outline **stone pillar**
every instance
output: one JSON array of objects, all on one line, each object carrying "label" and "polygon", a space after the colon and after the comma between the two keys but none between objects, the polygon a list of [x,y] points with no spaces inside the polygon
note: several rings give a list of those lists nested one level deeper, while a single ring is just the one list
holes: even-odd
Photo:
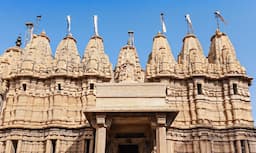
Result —
[{"label": "stone pillar", "polygon": [[241,145],[241,141],[240,140],[236,140],[236,143],[237,153],[242,153]]},{"label": "stone pillar", "polygon": [[15,152],[19,153],[21,151],[22,141],[23,140],[18,140],[17,149],[17,151]]},{"label": "stone pillar", "polygon": [[51,140],[47,140],[46,145],[46,153],[51,153],[52,145],[51,147],[52,143],[51,145]]},{"label": "stone pillar", "polygon": [[245,142],[245,153],[250,153],[248,140],[245,140],[244,144]]},{"label": "stone pillar", "polygon": [[89,146],[89,153],[93,153],[94,140],[92,139],[90,139]]},{"label": "stone pillar", "polygon": [[229,98],[230,100],[229,95],[230,97],[229,90],[229,85],[227,81],[225,81],[223,85],[224,101],[224,111],[226,115],[225,114],[226,120],[228,125],[232,125],[233,123],[232,124],[233,119],[232,112],[232,103],[231,105]]},{"label": "stone pillar", "polygon": [[167,152],[170,153],[174,153],[174,141],[172,140],[167,140]]},{"label": "stone pillar", "polygon": [[55,153],[59,153],[60,151],[59,152],[60,148],[60,140],[56,140]]},{"label": "stone pillar", "polygon": [[95,153],[105,153],[106,143],[106,115],[96,115],[96,128],[95,145]]},{"label": "stone pillar", "polygon": [[6,146],[5,153],[12,153],[12,144],[11,140],[7,140],[6,142]]},{"label": "stone pillar", "polygon": [[156,117],[157,124],[156,131],[156,139],[157,153],[167,153],[167,149],[166,136],[166,115],[164,114],[157,114]]}]

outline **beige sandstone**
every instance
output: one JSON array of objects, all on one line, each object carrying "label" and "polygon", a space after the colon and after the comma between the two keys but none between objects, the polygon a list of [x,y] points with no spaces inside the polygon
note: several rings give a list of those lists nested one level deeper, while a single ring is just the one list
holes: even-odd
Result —
[{"label": "beige sandstone", "polygon": [[135,153],[256,153],[256,131],[254,127],[251,108],[249,88],[252,79],[246,75],[245,69],[240,64],[236,57],[234,47],[226,34],[217,30],[212,38],[208,57],[204,56],[200,42],[194,34],[187,34],[183,40],[183,46],[176,62],[172,54],[170,46],[164,34],[158,33],[153,39],[153,45],[145,71],[141,67],[135,45],[130,42],[121,48],[114,71],[108,57],[104,51],[103,38],[97,35],[92,36],[85,49],[83,58],[80,58],[75,39],[70,33],[59,44],[54,58],[51,54],[50,40],[44,31],[38,35],[34,34],[32,40],[22,49],[19,44],[6,50],[0,58],[0,153],[116,153],[128,152]]}]

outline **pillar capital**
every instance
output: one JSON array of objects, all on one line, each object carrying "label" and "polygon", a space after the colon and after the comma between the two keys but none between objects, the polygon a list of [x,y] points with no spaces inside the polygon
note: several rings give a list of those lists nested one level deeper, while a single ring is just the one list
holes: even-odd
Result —
[{"label": "pillar capital", "polygon": [[158,113],[160,114],[156,114],[156,120],[157,126],[166,126],[166,123],[167,119],[166,114]]},{"label": "pillar capital", "polygon": [[112,118],[110,117],[105,113],[85,113],[85,115],[91,126],[96,129],[102,127],[106,128],[110,128],[112,122]]}]

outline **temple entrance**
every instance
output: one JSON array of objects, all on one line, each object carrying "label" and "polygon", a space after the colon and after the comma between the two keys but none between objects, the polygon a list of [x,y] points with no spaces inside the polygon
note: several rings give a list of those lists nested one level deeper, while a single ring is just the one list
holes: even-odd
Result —
[{"label": "temple entrance", "polygon": [[150,117],[146,116],[129,116],[123,115],[125,116],[112,116],[112,120],[111,127],[107,132],[107,146],[106,144],[107,153],[149,153],[151,152],[155,142],[155,133],[151,126],[151,122]]},{"label": "temple entrance", "polygon": [[167,153],[166,130],[166,126],[169,126],[176,116],[178,112],[172,112],[168,113],[164,112],[110,112],[108,113],[87,113],[86,116],[92,126],[95,127],[95,153],[124,153],[128,152],[135,153],[150,153],[154,152],[163,153]]},{"label": "temple entrance", "polygon": [[138,145],[130,144],[127,145],[127,144],[123,145],[119,145],[118,148],[118,153],[139,153],[138,150]]}]

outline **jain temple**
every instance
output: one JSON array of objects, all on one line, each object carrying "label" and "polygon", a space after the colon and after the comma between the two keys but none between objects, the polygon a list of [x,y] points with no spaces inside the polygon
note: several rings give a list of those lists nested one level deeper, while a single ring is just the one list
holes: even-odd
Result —
[{"label": "jain temple", "polygon": [[217,28],[210,39],[211,43],[208,56],[204,55],[200,42],[190,27],[189,32],[184,36],[182,48],[176,61],[167,38],[164,33],[165,29],[164,23],[162,31],[153,36],[152,49],[148,54],[148,59],[145,69],[142,69],[133,39],[133,32],[129,32],[129,38],[128,43],[121,47],[116,65],[112,66],[108,56],[104,50],[103,38],[98,34],[97,21],[95,16],[95,32],[84,49],[83,55],[79,55],[75,39],[70,32],[70,18],[68,18],[68,34],[60,41],[54,56],[51,52],[50,39],[44,31],[39,34],[32,33],[33,24],[27,24],[30,29],[30,37],[24,48],[21,47],[21,39],[17,38],[16,45],[5,50],[0,57],[0,153],[256,153],[256,132],[252,115],[249,87],[253,79],[246,74],[246,70],[240,63],[236,56],[236,52],[228,35]]}]

